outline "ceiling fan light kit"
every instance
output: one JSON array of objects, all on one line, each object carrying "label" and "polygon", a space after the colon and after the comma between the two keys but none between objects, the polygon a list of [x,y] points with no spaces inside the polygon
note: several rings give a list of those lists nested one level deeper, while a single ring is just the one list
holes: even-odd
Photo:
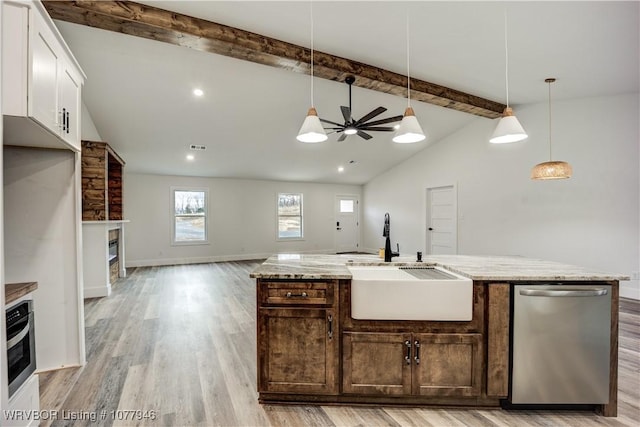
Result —
[{"label": "ceiling fan light kit", "polygon": [[549,156],[550,160],[546,162],[540,163],[533,167],[531,174],[531,180],[548,180],[567,179],[572,176],[572,168],[569,163],[562,161],[553,161],[552,158],[551,131],[551,83],[555,82],[556,78],[548,78],[544,81],[548,83],[549,89]]},{"label": "ceiling fan light kit", "polygon": [[412,108],[411,107],[407,107],[399,127],[396,135],[393,137],[393,141],[397,143],[415,143],[427,139],[418,121]]},{"label": "ceiling fan light kit", "polygon": [[378,120],[372,121],[371,120],[388,110],[383,107],[378,107],[356,121],[352,115],[352,86],[355,81],[355,76],[346,76],[345,81],[349,87],[349,106],[340,106],[344,120],[343,124],[320,118],[320,121],[329,125],[326,129],[333,133],[342,133],[337,141],[343,141],[350,135],[357,135],[366,140],[372,139],[372,135],[366,132],[373,131],[382,131],[389,132],[395,129],[389,126],[379,126],[400,121],[403,116],[396,116]]},{"label": "ceiling fan light kit", "polygon": [[508,52],[507,29],[507,14],[505,8],[504,20],[505,63],[505,76],[506,98],[506,107],[503,112],[503,116],[499,120],[493,133],[489,141],[496,144],[517,142],[526,139],[528,136],[509,106],[508,68]]}]

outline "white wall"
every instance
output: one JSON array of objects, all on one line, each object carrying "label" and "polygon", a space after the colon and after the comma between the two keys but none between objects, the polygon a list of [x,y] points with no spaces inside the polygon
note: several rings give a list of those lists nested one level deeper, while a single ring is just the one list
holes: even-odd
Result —
[{"label": "white wall", "polygon": [[[275,253],[298,252],[317,252],[326,253],[334,250],[334,204],[336,195],[361,195],[362,186],[229,179],[165,176],[127,173],[125,168],[123,209],[125,218],[131,222],[125,224],[126,266],[134,266],[263,258]],[[171,186],[204,187],[209,189],[209,245],[171,246],[171,233],[172,215],[170,197]],[[304,226],[304,241],[276,242],[276,197],[279,192],[303,192]]]},{"label": "white wall", "polygon": [[67,150],[56,150],[10,147],[5,147],[3,164],[5,277],[6,283],[37,281],[39,286],[33,294],[36,331],[36,351],[37,369],[41,371],[83,364],[84,358],[83,339],[80,335],[83,311],[79,303],[81,299],[78,273],[77,240],[79,214],[76,197],[78,191],[75,170],[79,165],[74,152]]},{"label": "white wall", "polygon": [[83,100],[82,104],[81,123],[81,139],[91,141],[98,141],[103,142],[102,138],[98,132],[93,121],[92,117]]},{"label": "white wall", "polygon": [[[381,234],[384,212],[390,212],[392,245],[397,241],[404,255],[425,249],[425,188],[457,183],[458,195],[458,254],[521,255],[569,263],[604,271],[629,275],[640,270],[639,240],[640,236],[639,120],[638,93],[553,103],[553,160],[566,160],[573,166],[574,174],[570,180],[540,182],[529,180],[531,166],[548,159],[548,107],[546,103],[517,108],[516,114],[530,136],[525,142],[503,145],[490,145],[488,139],[495,125],[493,121],[479,118],[463,129],[433,144],[415,156],[374,179],[364,187],[364,247],[374,250],[384,244]],[[621,295],[640,299],[639,281],[622,282]],[[428,118],[421,124],[428,129]]]}]

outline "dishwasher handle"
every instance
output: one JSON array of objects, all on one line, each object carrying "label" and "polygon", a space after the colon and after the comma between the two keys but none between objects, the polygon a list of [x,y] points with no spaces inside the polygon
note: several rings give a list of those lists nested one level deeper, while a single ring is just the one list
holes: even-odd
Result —
[{"label": "dishwasher handle", "polygon": [[523,296],[542,297],[594,297],[607,295],[608,291],[606,288],[578,289],[573,290],[565,289],[553,290],[555,289],[532,289],[520,289],[519,294]]}]

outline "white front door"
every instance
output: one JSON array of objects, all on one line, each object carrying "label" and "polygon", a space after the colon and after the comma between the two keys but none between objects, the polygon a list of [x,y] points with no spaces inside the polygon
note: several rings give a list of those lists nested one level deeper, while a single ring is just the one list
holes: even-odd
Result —
[{"label": "white front door", "polygon": [[336,196],[335,211],[335,231],[336,253],[354,252],[359,250],[359,215],[358,211],[359,203],[357,196]]},{"label": "white front door", "polygon": [[451,186],[427,188],[426,201],[426,248],[427,254],[437,255],[438,254],[457,254],[457,198],[455,186]]}]

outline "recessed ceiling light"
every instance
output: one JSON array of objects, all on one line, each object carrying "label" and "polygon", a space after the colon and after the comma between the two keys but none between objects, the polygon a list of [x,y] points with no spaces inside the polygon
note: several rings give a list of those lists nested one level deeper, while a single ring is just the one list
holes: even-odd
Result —
[{"label": "recessed ceiling light", "polygon": [[187,154],[189,155],[186,155],[186,159],[190,161],[193,161],[195,158],[195,156],[191,154]]},{"label": "recessed ceiling light", "polygon": [[343,171],[344,173],[344,168],[343,166],[339,166],[338,168],[338,172],[342,173]]},{"label": "recessed ceiling light", "polygon": [[204,93],[202,89],[197,88],[193,90],[193,94],[198,97],[204,96],[203,95]]}]

